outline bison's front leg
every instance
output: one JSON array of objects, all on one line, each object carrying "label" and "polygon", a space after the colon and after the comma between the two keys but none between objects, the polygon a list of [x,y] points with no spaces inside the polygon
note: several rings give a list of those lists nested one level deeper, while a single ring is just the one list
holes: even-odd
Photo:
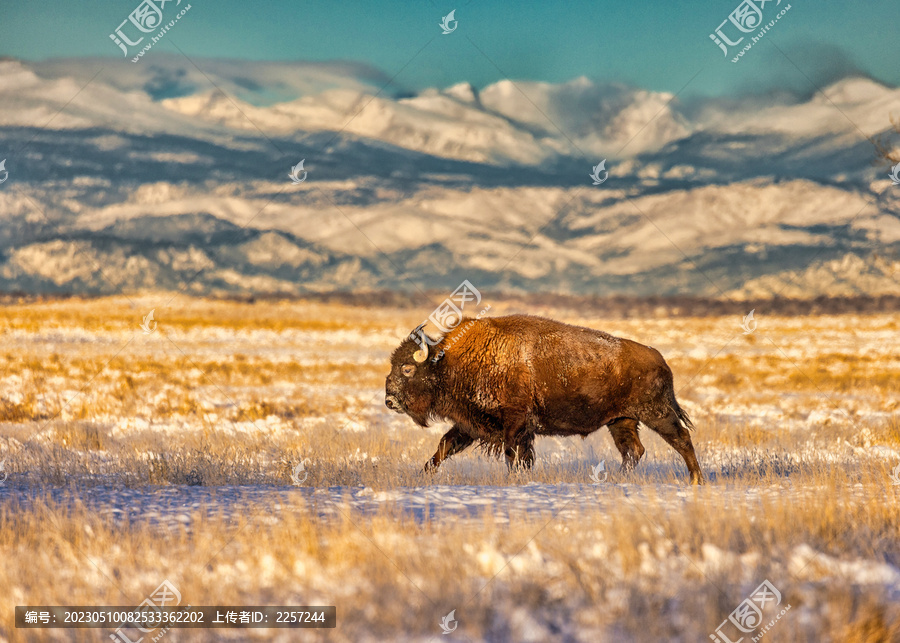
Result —
[{"label": "bison's front leg", "polygon": [[512,471],[520,467],[526,469],[531,469],[535,459],[533,446],[534,440],[534,435],[520,436],[517,444],[511,447],[507,446],[504,451],[508,468]]},{"label": "bison's front leg", "polygon": [[434,471],[439,467],[442,461],[457,453],[461,452],[473,443],[474,439],[460,429],[459,425],[455,424],[442,438],[436,452],[424,466],[424,471]]},{"label": "bison's front leg", "polygon": [[528,424],[527,399],[521,397],[508,399],[509,409],[505,411],[501,420],[504,453],[507,465],[510,471],[520,468],[529,469],[534,465],[534,431]]}]

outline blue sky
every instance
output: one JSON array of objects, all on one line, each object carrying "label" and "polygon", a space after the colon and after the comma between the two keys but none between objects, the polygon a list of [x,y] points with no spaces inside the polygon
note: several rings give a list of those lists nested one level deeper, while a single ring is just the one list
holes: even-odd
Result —
[{"label": "blue sky", "polygon": [[[571,1],[557,3],[472,1],[468,4],[436,2],[286,2],[282,0],[181,0],[181,9],[190,2],[191,10],[153,51],[177,52],[176,45],[189,57],[264,60],[353,60],[367,63],[396,78],[392,90],[444,87],[466,80],[480,87],[504,78],[560,82],[582,75],[601,82],[623,82],[649,89],[675,92],[685,88],[683,96],[697,95],[726,96],[784,88],[805,93],[848,72],[865,74],[891,85],[900,84],[900,40],[896,26],[896,1],[871,0],[862,6],[828,0],[768,1],[764,9],[765,22],[790,3],[791,9],[761,42],[734,65],[708,37],[738,4],[737,0],[682,2],[644,0],[640,3]],[[97,0],[90,3],[6,3],[0,15],[0,54],[30,60],[82,56],[124,58],[108,36],[139,2],[135,0]],[[456,8],[457,30],[448,36],[440,34],[439,19]],[[167,18],[178,9],[171,0],[164,10]]]}]

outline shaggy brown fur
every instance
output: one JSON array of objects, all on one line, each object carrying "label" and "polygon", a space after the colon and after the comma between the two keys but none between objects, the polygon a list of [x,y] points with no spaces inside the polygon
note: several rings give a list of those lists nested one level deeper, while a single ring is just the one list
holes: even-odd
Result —
[{"label": "shaggy brown fur", "polygon": [[672,372],[656,349],[595,330],[532,316],[514,315],[503,317],[464,320],[428,350],[428,359],[418,364],[412,355],[420,348],[412,336],[401,343],[391,357],[391,371],[386,380],[386,405],[425,427],[433,419],[449,420],[455,424],[443,437],[434,456],[426,464],[426,470],[438,467],[442,461],[477,442],[493,453],[506,455],[507,465],[530,467],[534,460],[534,435],[587,435],[607,425],[622,457],[623,469],[632,470],[645,451],[638,437],[638,421],[655,431],[684,458],[693,484],[704,483],[688,430],[693,426],[675,399]]}]

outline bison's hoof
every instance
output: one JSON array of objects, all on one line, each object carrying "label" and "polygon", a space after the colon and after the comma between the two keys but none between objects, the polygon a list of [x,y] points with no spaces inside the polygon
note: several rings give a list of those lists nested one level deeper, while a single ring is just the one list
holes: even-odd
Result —
[{"label": "bison's hoof", "polygon": [[692,473],[690,480],[691,485],[704,485],[705,481],[701,473]]},{"label": "bison's hoof", "polygon": [[433,460],[428,460],[425,464],[422,470],[425,473],[431,474],[435,473],[438,467]]},{"label": "bison's hoof", "polygon": [[512,474],[524,473],[531,470],[533,465],[531,462],[525,461],[519,461],[514,463],[508,463],[508,472]]}]

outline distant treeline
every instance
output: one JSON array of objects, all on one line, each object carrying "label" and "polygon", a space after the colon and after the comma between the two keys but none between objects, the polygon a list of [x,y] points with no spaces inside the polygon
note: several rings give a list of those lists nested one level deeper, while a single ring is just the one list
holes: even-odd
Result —
[{"label": "distant treeline", "polygon": [[[723,316],[747,313],[754,308],[758,313],[785,315],[805,315],[890,312],[900,312],[900,295],[837,297],[819,297],[812,299],[796,299],[786,298],[735,300],[717,299],[688,296],[656,296],[644,297],[620,295],[603,297],[542,293],[511,294],[507,293],[482,292],[482,303],[472,311],[465,310],[473,315],[483,306],[489,303],[495,308],[525,312],[540,308],[562,309],[609,318]],[[311,294],[296,298],[286,298],[364,307],[383,307],[430,310],[444,299],[449,293],[436,291],[412,294],[407,292],[378,291],[361,293],[339,292]],[[228,298],[241,301],[285,300],[283,296],[263,296]]]},{"label": "distant treeline", "polygon": [[[570,295],[549,293],[529,293],[519,294],[483,292],[481,305],[465,312],[475,315],[485,305],[490,304],[496,313],[516,311],[525,312],[548,308],[615,319],[658,317],[693,317],[743,315],[754,309],[760,314],[791,315],[807,315],[900,312],[900,295],[837,297],[819,297],[811,299],[782,298],[737,300],[717,299],[688,296],[654,296],[644,297],[620,295],[603,297]],[[281,301],[306,301],[364,307],[381,307],[405,309],[420,309],[428,313],[447,296],[447,292],[431,291],[412,293],[395,291],[345,292],[336,291],[328,293],[312,293],[299,296],[288,296],[280,294],[230,295],[207,299],[249,303]],[[100,296],[68,294],[39,295],[24,293],[0,293],[0,305],[17,305],[74,299],[94,299]]]}]

